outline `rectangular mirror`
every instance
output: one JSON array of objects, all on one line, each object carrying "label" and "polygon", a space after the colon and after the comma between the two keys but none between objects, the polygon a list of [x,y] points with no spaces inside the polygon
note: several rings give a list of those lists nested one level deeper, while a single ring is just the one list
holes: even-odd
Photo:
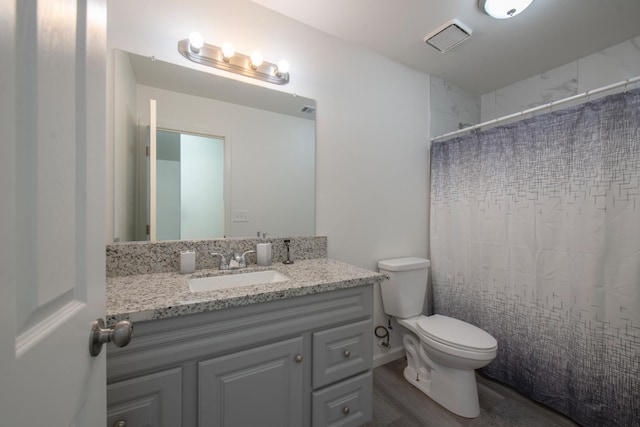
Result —
[{"label": "rectangular mirror", "polygon": [[[255,237],[257,232],[286,236],[315,235],[315,116],[316,104],[314,100],[277,91],[115,49],[114,96],[114,241],[150,240],[151,217],[155,218],[157,239],[200,239],[216,237]],[[187,146],[180,152],[181,145],[164,146],[155,154],[162,175],[156,175],[154,204],[159,201],[154,212],[150,212],[149,131],[151,123],[150,100],[155,100],[156,141],[194,137],[200,141],[218,141],[215,150],[221,170],[212,171],[210,166],[198,170],[198,155],[191,154]],[[192,159],[191,167],[181,164],[182,153]],[[158,221],[171,224],[168,230],[158,230]],[[196,215],[202,227],[193,225]]]}]

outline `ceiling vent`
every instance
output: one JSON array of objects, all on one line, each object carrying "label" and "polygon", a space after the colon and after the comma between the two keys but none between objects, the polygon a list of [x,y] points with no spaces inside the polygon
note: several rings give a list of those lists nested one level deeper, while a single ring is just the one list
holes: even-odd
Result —
[{"label": "ceiling vent", "polygon": [[424,41],[443,54],[464,41],[470,37],[472,33],[472,30],[457,19],[453,19],[448,22],[434,31],[424,37]]}]

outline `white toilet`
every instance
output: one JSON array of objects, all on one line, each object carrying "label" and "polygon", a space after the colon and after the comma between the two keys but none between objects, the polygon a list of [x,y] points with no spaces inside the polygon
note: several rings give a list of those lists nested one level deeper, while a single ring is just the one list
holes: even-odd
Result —
[{"label": "white toilet", "polygon": [[477,417],[480,412],[475,374],[475,369],[486,366],[495,358],[497,350],[497,340],[483,330],[460,320],[440,315],[426,316],[422,314],[427,288],[428,271],[431,261],[421,258],[410,257],[379,261],[378,266],[380,273],[387,275],[381,284],[383,308],[386,314],[395,317],[400,325],[408,330],[403,335],[403,344],[406,351],[408,364],[403,373],[408,381],[444,407],[457,415],[469,418]]}]

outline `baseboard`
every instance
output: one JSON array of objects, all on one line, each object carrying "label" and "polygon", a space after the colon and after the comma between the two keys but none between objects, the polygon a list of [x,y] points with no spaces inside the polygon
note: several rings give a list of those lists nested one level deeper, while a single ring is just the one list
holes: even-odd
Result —
[{"label": "baseboard", "polygon": [[373,368],[383,365],[390,362],[401,358],[405,356],[405,351],[404,347],[397,347],[392,349],[387,352],[374,355],[373,360]]}]

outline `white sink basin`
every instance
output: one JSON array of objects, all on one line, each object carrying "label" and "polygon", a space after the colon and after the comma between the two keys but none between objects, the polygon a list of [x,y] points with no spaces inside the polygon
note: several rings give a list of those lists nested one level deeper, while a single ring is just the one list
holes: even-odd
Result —
[{"label": "white sink basin", "polygon": [[189,287],[191,292],[198,292],[209,291],[263,284],[279,282],[290,280],[290,277],[273,270],[260,271],[245,273],[228,274],[224,275],[191,279],[189,281]]}]

